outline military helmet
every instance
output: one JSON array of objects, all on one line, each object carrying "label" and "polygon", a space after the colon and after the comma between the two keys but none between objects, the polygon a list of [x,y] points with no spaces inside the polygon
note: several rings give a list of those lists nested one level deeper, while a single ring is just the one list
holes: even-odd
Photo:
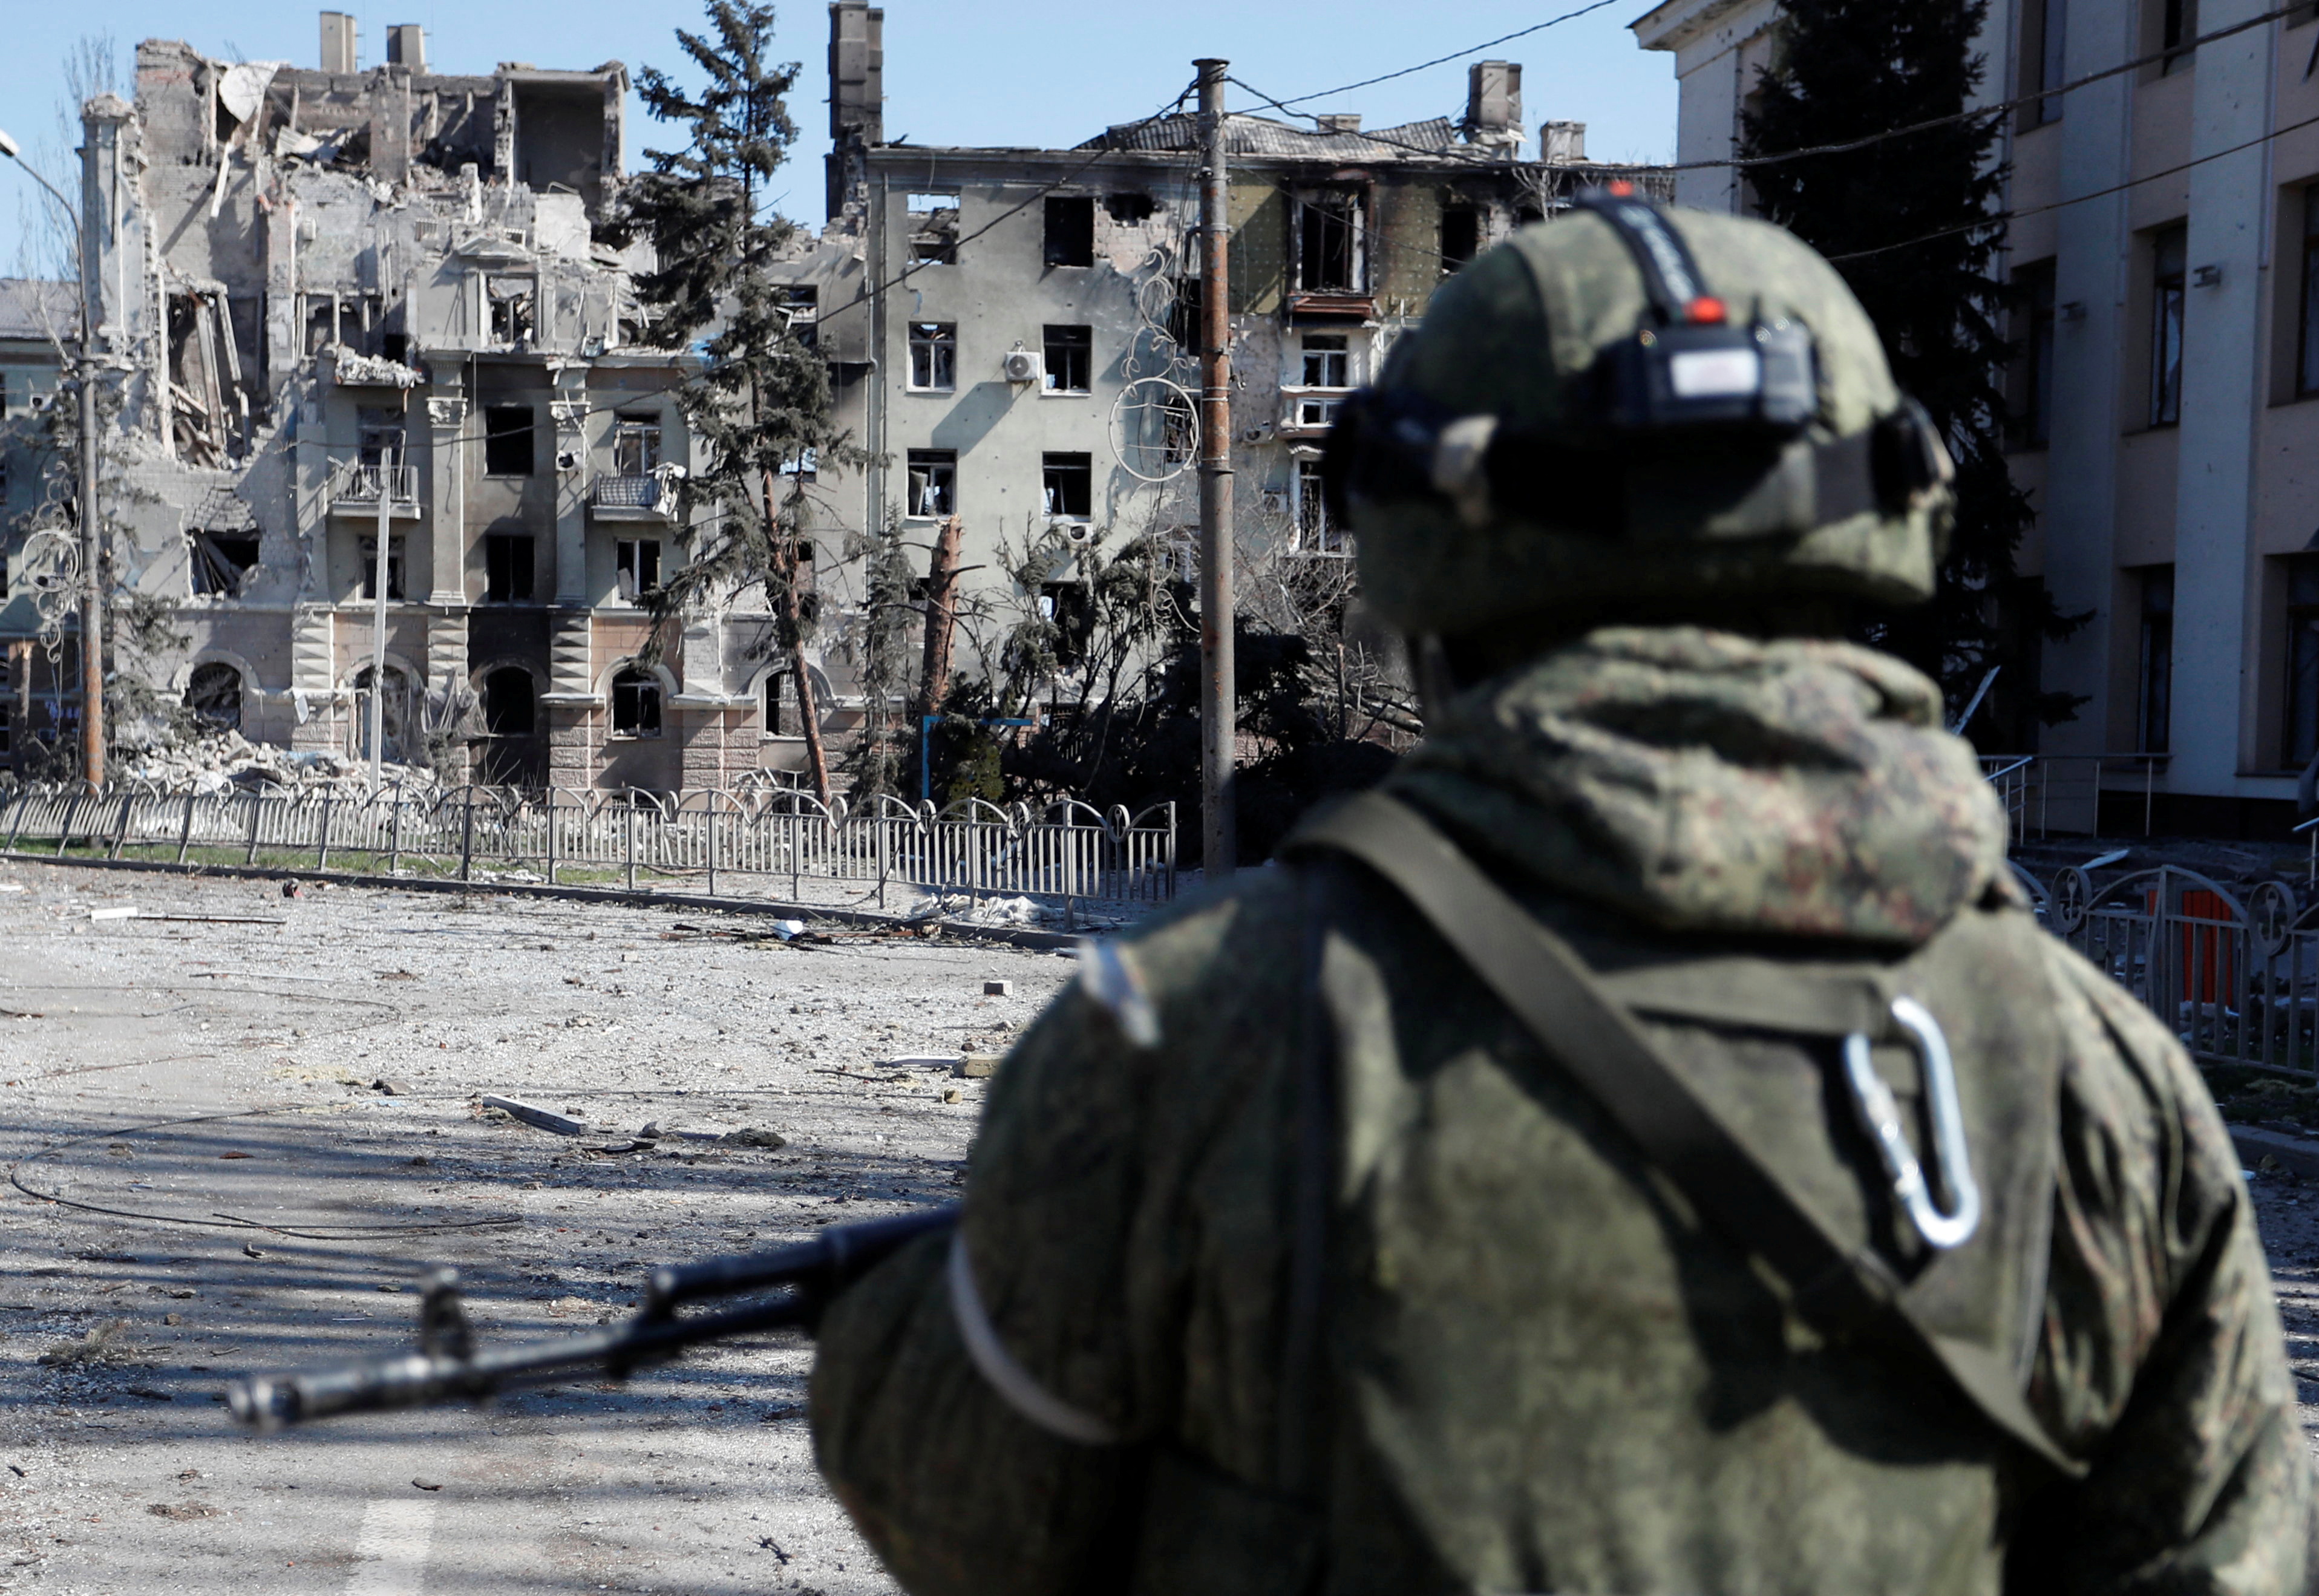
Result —
[{"label": "military helmet", "polygon": [[1326,477],[1332,505],[1356,536],[1366,597],[1388,622],[1407,632],[1459,636],[1536,614],[1613,602],[1698,606],[1822,592],[1905,604],[1927,599],[1950,518],[1952,463],[1923,410],[1896,389],[1873,325],[1834,268],[1786,230],[1757,221],[1660,205],[1623,184],[1586,191],[1566,215],[1528,227],[1472,263],[1438,293],[1423,323],[1395,344],[1375,386],[1349,398],[1328,443]]}]

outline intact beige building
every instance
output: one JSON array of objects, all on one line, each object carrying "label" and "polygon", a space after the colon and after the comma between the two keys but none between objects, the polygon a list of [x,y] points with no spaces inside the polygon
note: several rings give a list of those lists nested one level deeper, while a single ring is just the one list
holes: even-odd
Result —
[{"label": "intact beige building", "polygon": [[[2022,289],[2013,468],[2039,511],[2022,568],[2043,578],[2061,608],[2094,616],[2075,637],[2043,649],[2041,685],[2089,697],[2077,719],[2037,735],[2034,750],[2090,773],[2098,753],[2161,754],[2155,782],[2161,828],[2278,838],[2291,822],[2296,772],[2319,752],[2319,12],[2307,6],[2193,49],[2196,38],[2275,9],[2250,0],[1995,0],[1983,40],[1986,102],[2032,95],[2148,55],[2145,65],[2031,105],[2008,119],[2001,154],[2011,168],[2007,270]],[[1681,86],[1678,161],[1717,160],[1732,153],[1742,106],[1776,42],[1774,0],[1667,0],[1632,24],[1642,47],[1671,52]],[[2107,762],[2108,825],[2140,830],[2143,781],[2131,760]],[[1689,204],[1742,209],[1746,191],[1727,167],[1680,173],[1677,195]]]}]

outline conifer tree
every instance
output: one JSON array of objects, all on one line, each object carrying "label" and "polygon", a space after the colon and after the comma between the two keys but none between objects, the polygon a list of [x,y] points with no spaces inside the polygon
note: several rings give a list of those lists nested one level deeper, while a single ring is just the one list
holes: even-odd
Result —
[{"label": "conifer tree", "polygon": [[[2085,619],[2058,615],[2042,584],[2017,577],[2016,552],[2034,513],[2002,455],[2007,415],[2001,374],[2012,352],[1999,324],[2008,290],[1992,275],[2004,234],[1997,216],[2007,173],[1990,158],[2001,124],[1993,113],[1850,149],[1742,168],[1759,211],[1832,258],[1879,329],[1898,383],[1925,404],[1957,460],[1956,524],[1932,603],[1877,618],[1867,636],[1938,680],[1954,711],[1991,666],[2003,666],[2003,699],[2023,712],[2010,734],[2070,718],[2080,698],[2035,691],[2027,655],[2035,637],[2063,638]],[[1743,155],[1762,157],[1847,141],[1965,111],[1985,68],[1972,44],[1987,15],[1987,0],[1786,0],[1774,66],[1762,76],[1743,122]]]},{"label": "conifer tree", "polygon": [[639,72],[636,88],[647,111],[689,135],[681,149],[645,150],[651,167],[630,185],[626,225],[651,238],[658,262],[638,284],[657,312],[647,336],[654,345],[694,350],[702,365],[677,398],[706,462],[681,484],[681,505],[696,546],[654,600],[657,639],[682,615],[761,584],[774,618],[775,645],[786,653],[816,794],[826,805],[832,793],[805,646],[810,625],[804,588],[811,545],[803,464],[852,465],[862,457],[835,423],[826,365],[790,328],[790,305],[770,269],[794,234],[794,225],[771,212],[770,185],[797,135],[785,104],[800,68],[768,60],[775,14],[772,5],[708,0],[705,33],[678,30],[676,40],[707,85],[696,93],[649,66]]}]

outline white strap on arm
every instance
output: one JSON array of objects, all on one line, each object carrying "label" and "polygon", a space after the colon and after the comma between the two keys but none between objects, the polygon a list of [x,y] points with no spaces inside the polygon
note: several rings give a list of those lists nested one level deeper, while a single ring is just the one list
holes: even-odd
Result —
[{"label": "white strap on arm", "polygon": [[1060,1438],[1087,1446],[1119,1445],[1124,1438],[1110,1423],[1060,1399],[1042,1388],[1004,1348],[978,1294],[961,1228],[953,1231],[947,1265],[947,1285],[955,1321],[974,1366],[997,1393],[1024,1418]]}]

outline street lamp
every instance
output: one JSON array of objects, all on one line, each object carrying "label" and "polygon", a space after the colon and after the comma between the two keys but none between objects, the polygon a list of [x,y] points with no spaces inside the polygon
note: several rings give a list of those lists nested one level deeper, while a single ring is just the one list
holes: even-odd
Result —
[{"label": "street lamp", "polygon": [[82,725],[85,780],[93,787],[101,787],[104,780],[105,747],[103,690],[104,605],[100,586],[101,557],[97,506],[98,448],[95,392],[95,312],[91,304],[93,282],[81,220],[73,204],[33,167],[23,161],[17,141],[0,130],[0,156],[17,161],[29,176],[55,199],[73,225],[81,284],[81,331],[77,369],[80,489],[78,498],[84,582],[82,603]]}]

